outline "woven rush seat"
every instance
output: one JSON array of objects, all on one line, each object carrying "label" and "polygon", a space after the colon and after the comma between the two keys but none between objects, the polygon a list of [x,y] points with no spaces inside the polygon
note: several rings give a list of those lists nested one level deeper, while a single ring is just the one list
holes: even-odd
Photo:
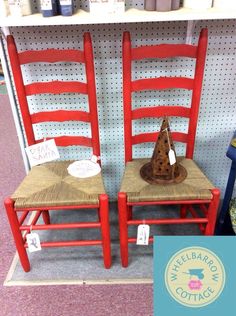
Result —
[{"label": "woven rush seat", "polygon": [[56,162],[52,162],[33,167],[12,196],[12,198],[15,202],[15,208],[18,209],[30,207],[30,208],[37,207],[62,206],[67,206],[87,204],[96,205],[100,204],[98,195],[105,193],[105,190],[101,173],[95,176],[83,179],[74,177],[68,174],[67,167],[74,161],[58,161]]},{"label": "woven rush seat", "polygon": [[135,159],[131,162],[127,162],[121,186],[120,192],[123,192],[127,193],[127,201],[131,203],[146,201],[148,202],[162,200],[182,200],[186,199],[190,200],[199,199],[211,199],[212,197],[210,190],[214,188],[214,187],[204,174],[199,168],[193,160],[182,157],[178,157],[178,162],[186,169],[188,174],[186,179],[182,182],[177,184],[150,184],[143,180],[140,175],[140,168],[146,163],[150,161],[150,159]]}]

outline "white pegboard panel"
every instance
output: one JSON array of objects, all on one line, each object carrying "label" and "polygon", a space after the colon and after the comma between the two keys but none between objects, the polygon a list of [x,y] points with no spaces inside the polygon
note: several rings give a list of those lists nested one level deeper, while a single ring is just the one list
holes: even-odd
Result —
[{"label": "white pegboard panel", "polygon": [[[126,30],[131,32],[133,46],[139,45],[163,43],[185,43],[187,22],[158,22],[151,23],[105,25],[38,27],[12,27],[11,31],[15,38],[19,50],[50,48],[82,48],[82,36],[85,31],[91,32],[94,50],[101,144],[102,158],[106,188],[111,198],[115,199],[119,188],[124,166],[122,83],[122,66],[121,53],[122,33]],[[199,21],[193,35],[193,43],[196,43],[201,28],[208,27],[209,31],[209,43],[199,120],[195,152],[195,159],[215,185],[224,190],[229,173],[230,161],[224,156],[236,125],[235,104],[235,45],[236,37],[234,20],[221,20],[219,21]],[[173,59],[162,62],[151,61],[135,62],[133,66],[133,78],[144,78],[148,76],[171,75],[191,76],[194,62],[188,59]],[[168,105],[177,104],[188,106],[190,93],[186,91],[167,91],[134,93],[134,107],[164,104]],[[38,80],[61,79],[68,80],[72,79],[81,80],[82,69],[74,64],[60,65],[57,72],[53,67],[48,71],[43,70],[43,65],[34,65],[32,69],[24,69],[25,81],[30,82],[34,79]],[[86,102],[85,96],[80,97],[76,94],[66,95],[51,97],[37,96],[29,98],[31,111],[36,111],[42,108],[46,110],[66,107],[67,109],[82,108]],[[141,131],[141,126],[145,130],[159,130],[161,120],[147,120],[136,122],[134,128],[136,132]],[[79,159],[88,156],[89,152],[83,156],[79,148],[61,149],[62,157],[68,159]],[[73,124],[61,129],[57,127],[56,131],[59,135],[66,127],[68,132],[73,134],[79,131],[85,136],[88,131],[87,126]],[[138,146],[135,150],[135,156],[151,156],[154,145],[146,146]],[[184,131],[186,127],[186,120],[177,121],[174,117],[171,121],[172,130],[178,129]],[[36,126],[38,136],[43,136],[45,132],[42,126]],[[141,1],[127,1],[127,5],[135,5],[142,6]],[[49,124],[46,128],[48,134],[55,130],[55,125]],[[183,146],[176,146],[179,154],[183,153]]]}]

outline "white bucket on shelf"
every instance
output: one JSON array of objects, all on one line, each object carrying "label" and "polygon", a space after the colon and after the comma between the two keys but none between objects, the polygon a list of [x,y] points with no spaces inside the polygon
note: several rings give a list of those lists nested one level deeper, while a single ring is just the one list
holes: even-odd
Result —
[{"label": "white bucket on shelf", "polygon": [[212,7],[212,2],[214,1],[210,0],[184,0],[183,5],[183,7],[191,9],[208,9]]},{"label": "white bucket on shelf", "polygon": [[213,7],[221,9],[235,9],[236,11],[236,0],[214,0],[213,3]]}]

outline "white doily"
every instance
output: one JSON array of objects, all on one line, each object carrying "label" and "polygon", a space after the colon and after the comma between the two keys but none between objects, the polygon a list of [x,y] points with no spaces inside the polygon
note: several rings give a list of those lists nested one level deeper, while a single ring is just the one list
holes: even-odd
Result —
[{"label": "white doily", "polygon": [[86,178],[94,176],[100,173],[101,172],[101,168],[99,164],[97,162],[98,158],[95,156],[93,156],[91,160],[84,160],[76,161],[69,165],[67,169],[69,174],[72,176],[79,178]]}]

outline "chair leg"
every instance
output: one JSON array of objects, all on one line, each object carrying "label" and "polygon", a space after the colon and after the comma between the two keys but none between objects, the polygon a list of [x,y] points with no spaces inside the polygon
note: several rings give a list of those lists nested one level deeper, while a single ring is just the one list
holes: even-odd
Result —
[{"label": "chair leg", "polygon": [[100,209],[98,207],[97,212],[98,221],[101,222]]},{"label": "chair leg", "polygon": [[132,220],[133,215],[132,210],[132,206],[128,206],[127,218],[128,220]]},{"label": "chair leg", "polygon": [[128,228],[127,221],[128,215],[127,198],[126,193],[119,192],[118,195],[118,201],[119,221],[120,241],[120,248],[121,262],[123,267],[127,267],[128,265]]},{"label": "chair leg", "polygon": [[42,210],[42,215],[44,223],[47,225],[51,224],[50,223],[50,218],[49,211],[47,210],[43,211]]},{"label": "chair leg", "polygon": [[102,241],[104,264],[105,268],[109,269],[111,266],[111,247],[110,234],[109,215],[109,211],[108,196],[105,194],[101,194],[99,197],[100,210],[99,214],[100,214]]},{"label": "chair leg", "polygon": [[186,218],[187,216],[187,205],[180,205],[180,218]]},{"label": "chair leg", "polygon": [[30,265],[28,257],[26,250],[24,246],[24,242],[22,236],[22,234],[19,228],[19,221],[16,213],[14,209],[14,202],[11,198],[6,198],[4,202],[7,214],[12,232],[15,242],[21,264],[25,272],[29,272],[30,270]]},{"label": "chair leg", "polygon": [[209,206],[207,215],[208,221],[205,231],[205,235],[214,235],[215,226],[216,222],[218,206],[219,206],[220,196],[220,190],[216,188],[215,188],[211,190],[212,196],[212,200]]}]

